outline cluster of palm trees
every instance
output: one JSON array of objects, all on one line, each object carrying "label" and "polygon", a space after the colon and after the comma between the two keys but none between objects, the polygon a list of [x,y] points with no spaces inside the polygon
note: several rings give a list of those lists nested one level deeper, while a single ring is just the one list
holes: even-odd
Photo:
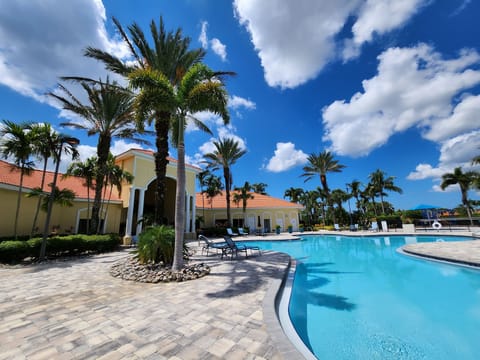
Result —
[{"label": "cluster of palm trees", "polygon": [[[393,176],[389,176],[383,171],[379,169],[369,175],[369,182],[364,186],[358,179],[346,184],[346,189],[330,189],[327,180],[327,173],[340,172],[346,167],[337,161],[331,152],[325,150],[319,154],[311,153],[307,159],[308,163],[303,169],[302,177],[307,181],[318,175],[321,186],[314,190],[309,191],[299,188],[292,187],[286,190],[283,196],[293,202],[302,204],[305,208],[303,215],[303,219],[307,226],[319,223],[328,224],[353,222],[366,223],[372,218],[381,215],[393,214],[394,208],[387,202],[383,200],[388,191],[402,193],[402,189],[395,185]],[[352,213],[351,208],[347,211],[342,207],[345,202],[349,202],[351,198],[355,198],[356,211]]]},{"label": "cluster of palm trees", "polygon": [[[76,147],[80,142],[76,138],[54,131],[50,124],[16,123],[8,120],[4,120],[0,129],[1,142],[0,151],[3,158],[8,159],[13,159],[14,164],[20,169],[20,178],[14,225],[14,239],[17,239],[18,226],[23,188],[24,177],[29,175],[34,168],[34,157],[39,158],[43,163],[42,177],[40,186],[31,194],[39,196],[34,217],[32,221],[31,235],[32,237],[37,228],[39,210],[43,207],[47,212],[43,233],[43,239],[41,248],[40,259],[44,259],[45,253],[46,239],[49,233],[50,222],[53,205],[55,201],[69,205],[72,198],[72,192],[67,189],[58,189],[57,184],[59,170],[62,154],[70,155],[73,160],[79,156]],[[46,191],[45,186],[47,163],[50,158],[54,162],[55,168],[53,180],[50,185],[50,191]]]}]

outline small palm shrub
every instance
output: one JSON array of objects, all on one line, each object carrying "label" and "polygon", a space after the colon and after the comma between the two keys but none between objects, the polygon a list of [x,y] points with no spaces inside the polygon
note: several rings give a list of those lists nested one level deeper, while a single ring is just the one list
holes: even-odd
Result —
[{"label": "small palm shrub", "polygon": [[144,264],[149,263],[157,263],[162,262],[166,265],[171,265],[173,262],[175,235],[174,229],[164,225],[146,228],[139,236],[138,247],[136,251],[136,255],[139,261]]}]

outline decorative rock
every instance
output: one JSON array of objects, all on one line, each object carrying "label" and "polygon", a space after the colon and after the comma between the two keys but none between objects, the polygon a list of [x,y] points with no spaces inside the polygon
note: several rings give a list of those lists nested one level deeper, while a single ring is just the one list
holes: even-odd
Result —
[{"label": "decorative rock", "polygon": [[132,257],[118,262],[111,266],[110,273],[112,276],[121,278],[125,280],[147,283],[169,282],[173,281],[178,282],[197,279],[210,273],[210,267],[203,263],[187,265],[184,268],[177,272],[173,272],[170,267],[166,267],[162,264],[140,264],[136,258]]}]

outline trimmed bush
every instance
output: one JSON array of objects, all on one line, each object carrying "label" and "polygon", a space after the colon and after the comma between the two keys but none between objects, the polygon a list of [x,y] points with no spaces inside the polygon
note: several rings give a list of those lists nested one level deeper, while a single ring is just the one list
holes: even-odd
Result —
[{"label": "trimmed bush", "polygon": [[[50,257],[76,255],[86,253],[101,253],[115,250],[119,243],[119,239],[118,235],[71,235],[67,236],[58,236],[47,239],[46,256]],[[35,238],[25,241],[3,241],[0,245],[0,262],[5,263],[16,263],[20,262],[26,258],[30,258],[35,259],[39,256],[42,238]]]}]

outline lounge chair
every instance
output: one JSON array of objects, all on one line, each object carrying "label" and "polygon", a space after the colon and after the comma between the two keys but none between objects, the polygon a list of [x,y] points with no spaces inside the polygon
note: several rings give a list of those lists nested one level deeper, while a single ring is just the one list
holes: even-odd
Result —
[{"label": "lounge chair", "polygon": [[340,231],[340,229],[339,224],[334,224],[334,230],[336,231]]},{"label": "lounge chair", "polygon": [[228,246],[226,242],[214,242],[203,235],[199,235],[198,237],[199,241],[203,241],[205,244],[202,248],[202,255],[206,250],[206,255],[208,256],[209,249],[215,249],[218,254],[218,250],[222,250],[222,257]]},{"label": "lounge chair", "polygon": [[232,229],[230,228],[228,228],[226,229],[227,233],[230,237],[236,236],[240,235],[238,233],[234,233]]},{"label": "lounge chair", "polygon": [[237,258],[238,256],[238,252],[240,251],[245,252],[245,256],[247,259],[248,255],[248,250],[257,250],[260,255],[261,255],[261,251],[259,247],[257,246],[248,246],[244,244],[238,244],[234,242],[230,236],[224,236],[224,239],[227,245],[228,246],[227,251],[222,251],[222,259],[224,255],[228,255],[228,251],[231,255],[231,259],[233,259],[234,254]]},{"label": "lounge chair", "polygon": [[378,232],[379,231],[378,224],[376,221],[374,222],[372,222],[371,227],[369,230],[374,232]]},{"label": "lounge chair", "polygon": [[249,234],[249,232],[245,232],[243,228],[238,228],[238,233],[239,231],[240,236],[248,236]]}]

